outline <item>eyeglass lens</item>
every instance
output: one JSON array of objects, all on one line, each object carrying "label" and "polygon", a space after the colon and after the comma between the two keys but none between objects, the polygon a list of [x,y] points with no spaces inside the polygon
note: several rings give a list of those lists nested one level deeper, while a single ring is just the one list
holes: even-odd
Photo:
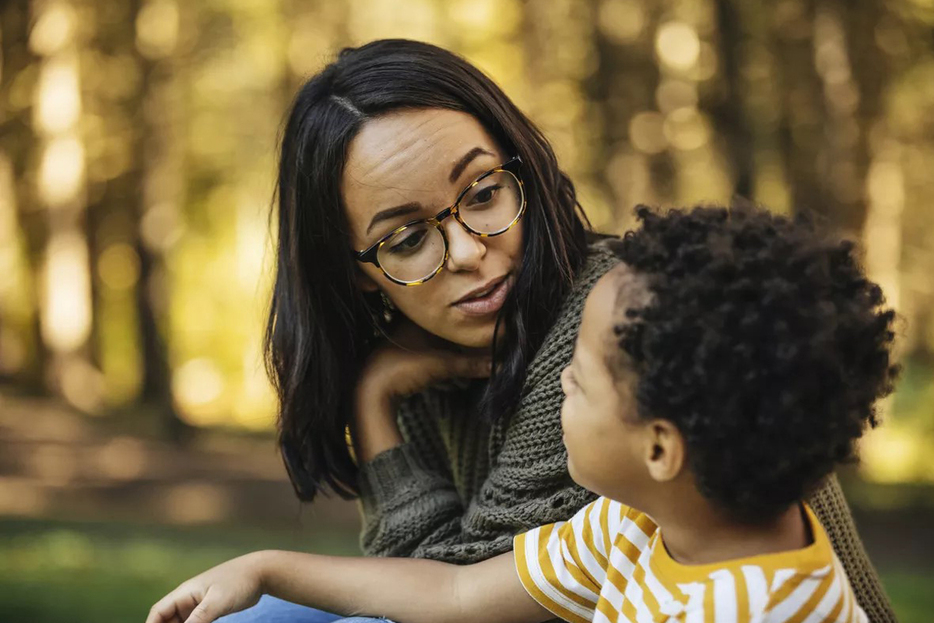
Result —
[{"label": "eyeglass lens", "polygon": [[[513,224],[520,212],[524,198],[521,184],[511,172],[501,170],[488,175],[468,190],[461,199],[458,208],[460,219],[473,233],[493,235],[501,233]],[[444,261],[445,251],[445,240],[439,228],[427,222],[419,222],[397,232],[382,244],[377,255],[381,267],[390,277],[403,282],[414,282],[425,279],[435,273]]]}]

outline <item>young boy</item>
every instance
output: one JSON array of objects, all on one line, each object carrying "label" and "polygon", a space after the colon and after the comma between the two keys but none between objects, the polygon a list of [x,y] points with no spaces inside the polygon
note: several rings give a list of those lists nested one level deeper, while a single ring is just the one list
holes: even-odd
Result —
[{"label": "young boy", "polygon": [[264,593],[334,612],[382,614],[402,623],[455,621],[534,622],[558,616],[570,621],[678,621],[695,622],[866,621],[823,529],[802,499],[838,462],[849,459],[866,423],[875,426],[874,401],[889,392],[897,371],[889,360],[894,312],[881,309],[882,293],[860,271],[852,244],[829,241],[804,224],[749,208],[702,208],[659,215],[639,207],[640,228],[617,243],[621,264],[601,279],[588,297],[573,358],[561,377],[566,397],[561,412],[570,473],[576,482],[602,496],[566,522],[537,528],[516,537],[514,552],[463,568],[427,560],[338,558],[286,552],[259,552],[229,561],[181,585],[152,608],[147,623],[205,622],[252,605]]}]

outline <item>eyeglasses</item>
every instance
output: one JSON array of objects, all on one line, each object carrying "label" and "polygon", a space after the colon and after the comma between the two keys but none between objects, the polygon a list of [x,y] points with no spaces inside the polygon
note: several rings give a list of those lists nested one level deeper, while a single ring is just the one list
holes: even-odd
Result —
[{"label": "eyeglasses", "polygon": [[397,228],[363,251],[355,252],[356,260],[377,266],[390,281],[405,286],[415,286],[426,282],[441,271],[449,256],[449,244],[441,223],[451,215],[469,232],[479,237],[491,237],[503,234],[514,226],[521,218],[526,208],[525,190],[519,175],[521,159],[517,156],[505,163],[481,175],[461,192],[454,203],[431,218],[413,221]]}]

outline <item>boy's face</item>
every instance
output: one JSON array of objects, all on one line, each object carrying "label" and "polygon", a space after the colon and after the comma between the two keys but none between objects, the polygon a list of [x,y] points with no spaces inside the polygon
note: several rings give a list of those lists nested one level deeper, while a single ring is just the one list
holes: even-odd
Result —
[{"label": "boy's face", "polygon": [[649,292],[642,279],[625,265],[619,265],[600,279],[586,300],[580,329],[571,363],[561,374],[562,388],[565,394],[561,416],[570,474],[578,484],[599,494],[629,503],[637,502],[640,490],[650,481],[644,461],[644,423],[637,418],[635,395],[636,375],[630,368],[616,342],[614,326],[624,321],[624,309],[632,307],[642,307],[648,303]]}]

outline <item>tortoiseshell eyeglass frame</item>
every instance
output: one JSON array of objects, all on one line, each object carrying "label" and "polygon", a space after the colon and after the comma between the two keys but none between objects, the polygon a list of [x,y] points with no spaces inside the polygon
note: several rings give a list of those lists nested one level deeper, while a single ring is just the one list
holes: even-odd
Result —
[{"label": "tortoiseshell eyeglass frame", "polygon": [[[523,216],[527,206],[527,200],[523,181],[520,175],[521,158],[516,156],[506,162],[484,173],[461,191],[452,205],[442,210],[431,218],[414,220],[395,229],[387,234],[363,251],[353,251],[358,261],[372,264],[378,267],[389,280],[397,284],[410,287],[425,283],[439,273],[447,262],[449,255],[447,237],[441,225],[444,220],[453,215],[462,227],[472,234],[482,238],[498,236],[510,230]],[[389,239],[411,227],[426,223],[437,228],[443,238],[444,252],[443,259],[432,273],[425,277],[414,281],[403,281],[395,278],[386,272],[379,262],[378,257],[379,250]],[[488,177],[499,172],[507,172],[514,176],[518,183],[521,197],[520,207],[516,216],[507,226],[500,230],[492,233],[479,232],[470,227],[463,219],[459,212],[460,203],[469,191]]]}]

